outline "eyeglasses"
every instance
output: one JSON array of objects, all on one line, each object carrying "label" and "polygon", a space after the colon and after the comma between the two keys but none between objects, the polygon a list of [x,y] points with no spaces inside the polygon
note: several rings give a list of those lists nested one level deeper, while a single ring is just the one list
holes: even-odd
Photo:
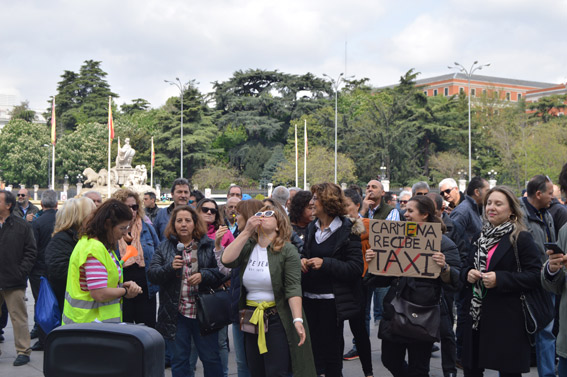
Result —
[{"label": "eyeglasses", "polygon": [[258,212],[253,216],[260,217],[272,217],[276,211],[270,210],[267,211],[262,212]]},{"label": "eyeglasses", "polygon": [[129,208],[134,211],[138,211],[139,207],[136,203],[135,205],[128,205]]},{"label": "eyeglasses", "polygon": [[121,226],[123,227],[119,227],[119,230],[123,233],[127,232],[130,228],[130,226]]},{"label": "eyeglasses", "polygon": [[192,204],[196,201],[194,200],[193,200],[189,199],[188,202],[190,204]]},{"label": "eyeglasses", "polygon": [[422,195],[427,195],[427,193],[422,192],[418,192],[414,194],[417,196]]},{"label": "eyeglasses", "polygon": [[205,213],[210,213],[214,215],[216,215],[218,211],[217,209],[213,208],[205,207],[201,207],[201,209],[202,213],[207,214]]},{"label": "eyeglasses", "polygon": [[441,191],[441,194],[444,195],[449,195],[450,193],[453,189],[454,188],[451,188]]},{"label": "eyeglasses", "polygon": [[399,200],[397,201],[401,204],[407,204],[408,202],[408,200]]},{"label": "eyeglasses", "polygon": [[18,197],[25,197],[28,195],[26,194],[17,194]]}]

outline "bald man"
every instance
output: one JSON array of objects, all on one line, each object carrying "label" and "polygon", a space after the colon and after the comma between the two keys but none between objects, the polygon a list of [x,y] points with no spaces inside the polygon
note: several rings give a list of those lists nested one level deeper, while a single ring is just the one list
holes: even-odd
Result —
[{"label": "bald man", "polygon": [[391,220],[400,221],[400,216],[398,210],[383,202],[384,191],[382,183],[377,180],[372,180],[368,182],[366,189],[366,193],[360,212],[361,216],[366,218],[386,220]]}]

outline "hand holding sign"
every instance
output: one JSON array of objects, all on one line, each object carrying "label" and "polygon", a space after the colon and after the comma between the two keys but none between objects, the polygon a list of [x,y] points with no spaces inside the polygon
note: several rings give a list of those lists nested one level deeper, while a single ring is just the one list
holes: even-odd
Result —
[{"label": "hand holding sign", "polygon": [[[406,276],[426,278],[437,278],[442,268],[445,264],[445,256],[441,252],[441,241],[442,237],[441,224],[437,223],[421,223],[400,221],[370,220],[370,235],[369,240],[372,251],[368,250],[366,255],[369,262],[369,272],[376,275],[399,276]],[[372,258],[374,252],[377,256]]]}]

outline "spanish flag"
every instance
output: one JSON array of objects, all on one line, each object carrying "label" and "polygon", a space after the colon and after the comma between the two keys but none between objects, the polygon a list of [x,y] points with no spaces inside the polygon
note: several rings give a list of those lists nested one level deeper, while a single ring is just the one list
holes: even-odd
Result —
[{"label": "spanish flag", "polygon": [[108,123],[110,139],[113,139],[114,137],[114,130],[112,113],[111,102],[111,98],[109,95],[109,106],[108,119]]},{"label": "spanish flag", "polygon": [[52,108],[51,127],[51,141],[52,145],[55,145],[56,143],[56,122],[55,103],[55,95],[53,98],[52,104]]}]

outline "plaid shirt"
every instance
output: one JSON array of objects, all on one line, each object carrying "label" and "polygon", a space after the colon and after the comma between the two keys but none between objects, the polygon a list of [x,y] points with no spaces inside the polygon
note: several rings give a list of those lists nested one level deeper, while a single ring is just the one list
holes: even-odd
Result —
[{"label": "plaid shirt", "polygon": [[197,250],[198,246],[196,242],[192,241],[183,251],[182,255],[184,261],[184,265],[182,269],[182,277],[181,291],[178,312],[187,318],[196,319],[197,310],[196,305],[196,296],[198,292],[198,285],[190,285],[186,283],[187,279],[193,274],[198,272]]}]

